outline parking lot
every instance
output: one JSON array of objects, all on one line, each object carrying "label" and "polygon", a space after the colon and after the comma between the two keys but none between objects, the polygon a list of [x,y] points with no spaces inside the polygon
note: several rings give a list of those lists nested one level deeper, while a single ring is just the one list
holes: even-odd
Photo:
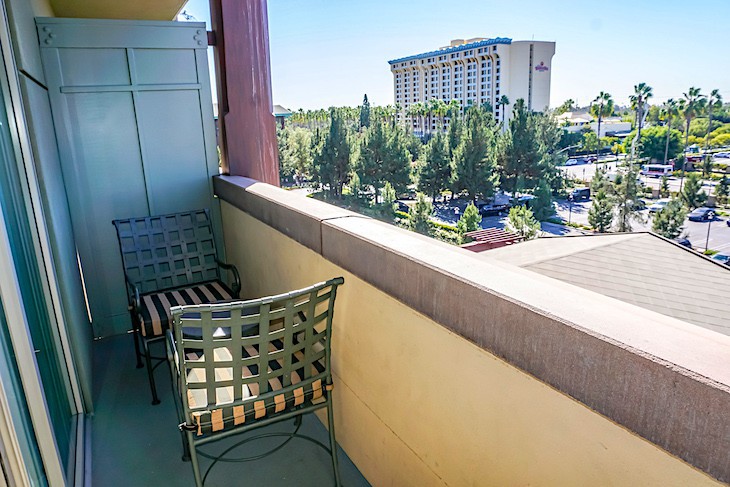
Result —
[{"label": "parking lot", "polygon": [[[730,252],[730,228],[727,224],[727,217],[716,217],[712,222],[699,222],[685,221],[683,234],[690,240],[694,249],[704,252],[709,228],[709,237],[708,248],[725,253]],[[563,200],[556,202],[556,208],[559,216],[567,221],[588,225],[588,211],[591,207],[592,201],[576,202],[571,205],[568,201]],[[632,231],[651,231],[652,217],[648,210],[642,210],[640,214],[644,223],[632,221]]]}]

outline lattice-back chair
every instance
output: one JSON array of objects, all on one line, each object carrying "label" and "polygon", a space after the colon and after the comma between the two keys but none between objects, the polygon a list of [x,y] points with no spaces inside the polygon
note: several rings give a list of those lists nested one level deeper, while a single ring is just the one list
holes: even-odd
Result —
[{"label": "lattice-back chair", "polygon": [[[333,313],[337,287],[345,281],[340,277],[289,293],[246,301],[172,308],[173,327],[168,333],[168,352],[177,402],[185,456],[189,453],[197,486],[201,486],[213,466],[219,461],[244,461],[259,458],[239,459],[225,459],[229,449],[216,458],[196,448],[213,441],[296,416],[297,431],[303,414],[325,407],[328,412],[330,447],[297,433],[281,433],[281,436],[302,437],[314,442],[331,453],[336,485],[340,485],[337,457],[331,393],[333,385],[330,364],[330,347]],[[214,459],[201,477],[198,455]],[[255,438],[243,439],[240,444]],[[266,436],[280,435],[268,432]]]},{"label": "lattice-back chair", "polygon": [[[159,403],[154,376],[154,369],[165,361],[165,357],[153,357],[150,352],[150,343],[163,340],[171,319],[170,308],[177,305],[206,303],[237,298],[240,292],[240,277],[236,267],[218,260],[210,216],[207,208],[188,212],[117,220],[113,221],[118,236],[129,301],[129,308],[133,326],[133,337],[138,368],[142,367],[139,342],[141,341],[147,368],[153,404]],[[233,282],[230,288],[222,281],[221,269],[231,271]]]}]

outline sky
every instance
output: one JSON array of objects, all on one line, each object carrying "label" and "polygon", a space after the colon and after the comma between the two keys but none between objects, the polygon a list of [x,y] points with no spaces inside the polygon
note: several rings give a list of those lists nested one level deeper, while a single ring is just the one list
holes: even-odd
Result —
[{"label": "sky", "polygon": [[[393,81],[387,60],[434,50],[449,44],[450,39],[480,37],[508,37],[514,40],[556,41],[556,53],[552,62],[551,107],[557,106],[570,97],[580,105],[587,105],[601,90],[610,93],[618,104],[626,104],[635,84],[645,82],[653,87],[654,97],[649,103],[661,103],[670,98],[678,98],[692,86],[700,87],[705,94],[718,88],[725,100],[730,101],[730,50],[726,47],[730,36],[727,25],[730,14],[730,0],[617,0],[609,1],[581,0],[504,0],[420,1],[380,0],[268,0],[273,102],[292,110],[360,105],[365,93],[373,105],[393,104]],[[208,0],[190,0],[185,9],[199,20],[209,21]]]}]

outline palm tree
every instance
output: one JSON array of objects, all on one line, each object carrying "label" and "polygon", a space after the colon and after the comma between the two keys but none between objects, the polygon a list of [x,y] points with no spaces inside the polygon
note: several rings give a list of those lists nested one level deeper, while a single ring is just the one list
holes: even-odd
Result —
[{"label": "palm tree", "polygon": [[428,124],[429,134],[430,136],[433,124],[433,117],[438,115],[440,100],[436,98],[432,98],[428,100],[427,104],[429,119]]},{"label": "palm tree", "polygon": [[[688,92],[684,93],[681,102],[680,109],[686,122],[685,129],[685,151],[687,146],[691,121],[694,118],[703,111],[706,101],[705,96],[701,94],[701,89],[694,87],[690,87]],[[683,187],[684,175],[686,164],[686,156],[683,160],[682,175],[680,182],[680,194]]]},{"label": "palm tree", "polygon": [[665,145],[664,162],[665,166],[667,164],[669,143],[671,134],[672,127],[672,123],[673,119],[679,115],[679,107],[677,102],[673,99],[668,99],[665,105],[661,110],[660,115],[665,122],[667,129],[667,135]]},{"label": "palm tree", "polygon": [[447,111],[447,104],[441,99],[436,99],[436,112],[435,110],[436,115],[440,120],[439,131],[443,131],[444,129],[445,118]]},{"label": "palm tree", "polygon": [[505,107],[509,105],[510,103],[509,99],[506,95],[502,95],[497,102],[497,107],[501,107],[501,111],[502,125],[504,128],[505,119],[505,115],[506,111]]},{"label": "palm tree", "polygon": [[597,157],[600,150],[601,125],[603,117],[613,114],[614,102],[610,94],[605,92],[601,91],[597,97],[593,101],[590,110],[591,114],[597,117],[597,137],[599,141],[596,157]]},{"label": "palm tree", "polygon": [[716,107],[721,109],[722,105],[722,97],[720,94],[718,89],[714,89],[711,93],[708,98],[707,104],[708,118],[708,125],[705,142],[705,147],[708,148],[709,146],[709,136],[712,129],[713,112]]},{"label": "palm tree", "polygon": [[634,94],[630,96],[631,103],[636,112],[637,128],[637,140],[641,143],[641,131],[644,120],[644,106],[648,100],[653,96],[652,88],[644,82],[634,86]]}]

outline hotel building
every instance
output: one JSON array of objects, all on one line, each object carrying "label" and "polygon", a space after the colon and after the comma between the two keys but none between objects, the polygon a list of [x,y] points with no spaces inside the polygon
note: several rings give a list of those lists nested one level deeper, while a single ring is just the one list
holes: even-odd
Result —
[{"label": "hotel building", "polygon": [[[539,111],[549,106],[550,94],[551,61],[555,51],[555,43],[542,41],[513,41],[508,38],[498,38],[453,39],[449,46],[433,51],[389,61],[394,81],[394,101],[406,113],[409,106],[418,102],[425,103],[430,99],[440,99],[448,103],[452,100],[458,100],[462,107],[487,103],[491,105],[496,118],[501,120],[503,109],[507,121],[511,114],[511,104],[521,97],[529,109]],[[504,94],[508,97],[510,104],[503,107],[498,102]],[[433,117],[431,129],[436,129],[437,117]],[[411,120],[415,130],[418,130],[418,120]]]}]

